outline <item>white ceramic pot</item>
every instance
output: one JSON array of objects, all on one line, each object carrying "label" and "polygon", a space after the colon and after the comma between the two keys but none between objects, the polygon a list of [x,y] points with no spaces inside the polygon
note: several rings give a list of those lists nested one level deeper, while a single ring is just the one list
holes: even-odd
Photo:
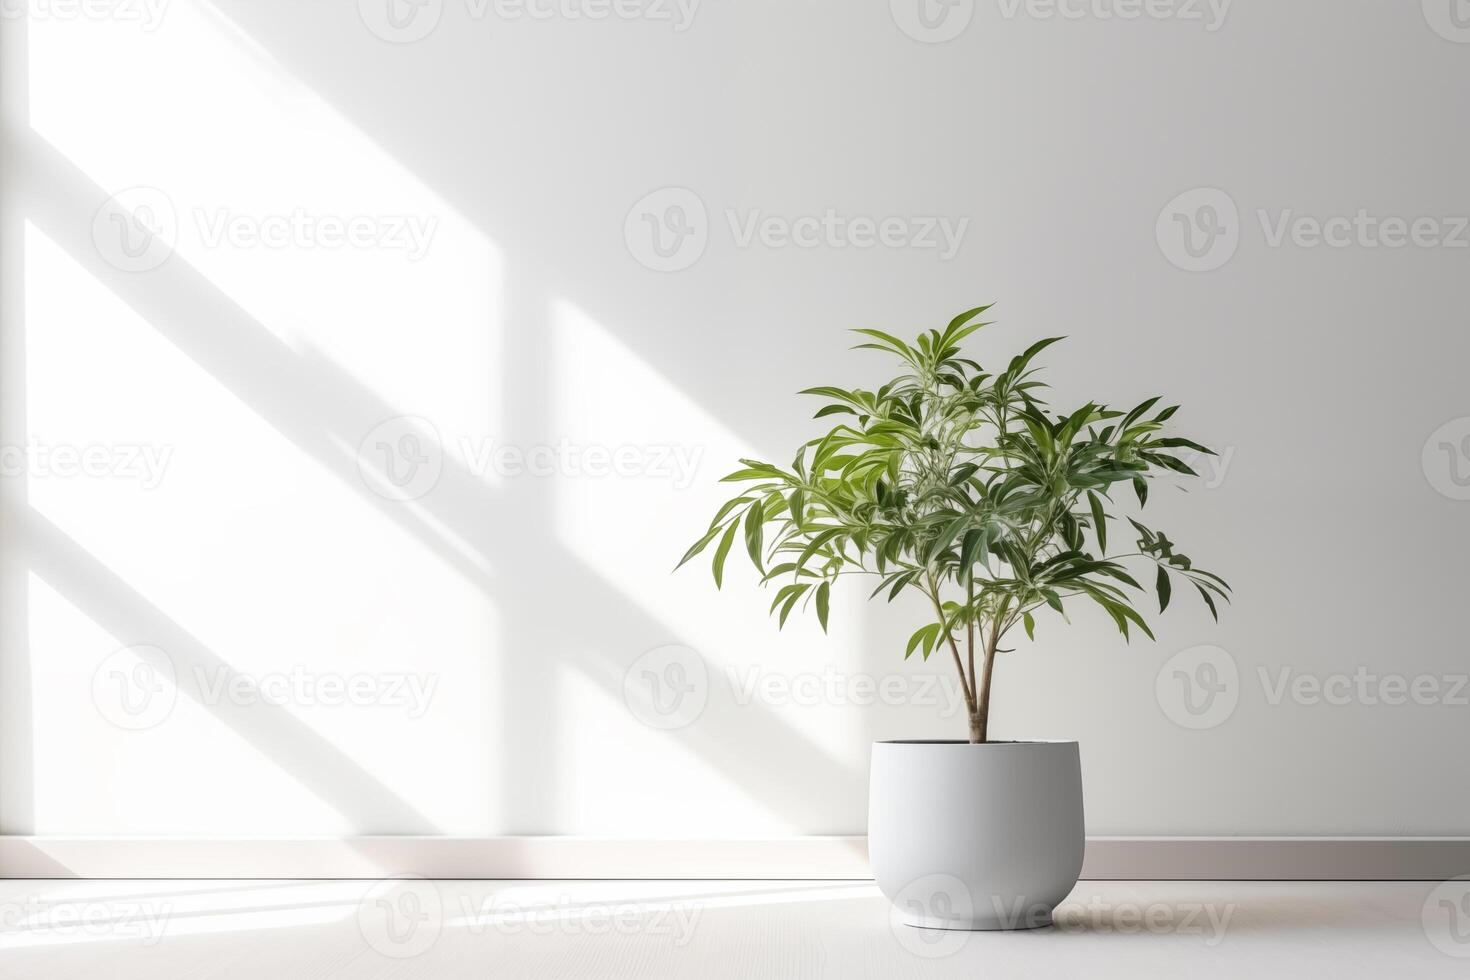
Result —
[{"label": "white ceramic pot", "polygon": [[970,930],[1032,928],[1049,925],[1052,911],[1075,886],[1082,866],[1085,837],[1079,753],[1077,742],[999,742],[896,741],[874,743],[872,756],[868,837],[871,871],[903,921],[915,927]]}]

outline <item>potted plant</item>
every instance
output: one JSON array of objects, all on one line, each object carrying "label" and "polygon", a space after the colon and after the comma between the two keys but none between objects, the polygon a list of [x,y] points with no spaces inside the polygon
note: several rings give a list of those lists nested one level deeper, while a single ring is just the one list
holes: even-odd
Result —
[{"label": "potted plant", "polygon": [[906,589],[920,592],[930,616],[909,638],[903,656],[946,657],[960,676],[967,708],[967,741],[877,742],[870,775],[869,852],[875,879],[908,924],[925,927],[976,929],[1042,926],[1078,880],[1085,843],[1078,743],[989,740],[995,662],[1017,626],[1033,639],[1038,617],[1054,614],[1066,620],[1070,603],[1086,601],[1101,607],[1126,639],[1135,630],[1154,637],[1134,600],[1146,590],[1129,566],[1147,569],[1162,613],[1178,585],[1192,586],[1217,619],[1217,600],[1230,597],[1226,582],[1193,564],[1167,536],[1128,516],[1134,534],[1124,549],[1115,533],[1114,490],[1132,491],[1141,510],[1155,476],[1195,473],[1180,452],[1213,454],[1195,441],[1165,433],[1177,406],[1158,409],[1157,397],[1122,412],[1091,402],[1063,415],[1048,409],[1032,361],[1059,338],[1042,339],[995,371],[962,354],[961,342],[984,326],[982,305],[909,343],[879,330],[860,330],[866,347],[898,360],[901,373],[874,391],[826,386],[803,391],[826,401],[814,417],[836,419],[833,429],[801,446],[788,469],[751,459],[724,479],[745,487],[719,509],[705,534],[684,554],[681,565],[712,545],[716,586],[738,538],[765,585],[778,586],[770,608],[782,626],[797,605],[812,609],[825,632],[833,584],[847,576],[864,576],[890,602]]}]

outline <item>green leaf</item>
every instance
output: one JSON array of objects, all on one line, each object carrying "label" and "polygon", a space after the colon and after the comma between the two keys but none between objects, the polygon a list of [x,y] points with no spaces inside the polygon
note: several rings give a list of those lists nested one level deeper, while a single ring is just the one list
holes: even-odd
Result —
[{"label": "green leaf", "polygon": [[1024,627],[1028,638],[1034,641],[1034,629],[1035,625],[1034,618],[1030,612],[1024,612],[1023,617]]},{"label": "green leaf", "polygon": [[1155,404],[1160,400],[1160,396],[1155,396],[1145,401],[1130,411],[1119,425],[1118,428],[1120,432],[1127,430],[1131,425],[1135,421],[1148,411]]},{"label": "green leaf", "polygon": [[952,332],[963,326],[976,317],[991,309],[994,304],[985,304],[962,313],[952,319],[946,328],[945,336],[952,344],[957,338],[951,337]]},{"label": "green leaf", "polygon": [[1041,340],[1030,346],[1023,353],[1012,360],[1007,369],[1007,373],[1015,377],[1019,375],[1036,355],[1048,347],[1065,339],[1065,337],[1054,337]]},{"label": "green leaf", "polygon": [[738,521],[732,520],[718,546],[712,564],[714,578],[717,588],[722,588],[722,578],[726,559],[733,543],[738,526]]},{"label": "green leaf", "polygon": [[760,501],[755,501],[748,509],[744,525],[746,547],[752,562],[759,570],[764,571],[762,554],[763,534],[763,510]]},{"label": "green leaf", "polygon": [[767,569],[761,583],[764,584],[777,577],[784,574],[797,571],[797,566],[791,562],[786,562]]},{"label": "green leaf", "polygon": [[959,565],[960,573],[967,577],[971,575],[975,562],[979,560],[984,551],[988,534],[988,529],[977,529],[967,530],[962,544]]},{"label": "green leaf", "polygon": [[803,566],[818,551],[845,529],[841,527],[825,528],[813,536],[804,549],[797,562],[798,566]]},{"label": "green leaf", "polygon": [[1119,613],[1126,619],[1135,623],[1152,641],[1155,637],[1151,630],[1141,616],[1130,606],[1124,603],[1115,603]]},{"label": "green leaf", "polygon": [[830,581],[823,581],[816,591],[815,596],[816,613],[823,632],[827,631],[830,594]]},{"label": "green leaf", "polygon": [[689,549],[680,560],[676,568],[680,567],[697,555],[706,547],[719,531],[719,527],[717,526],[712,528],[696,542]]},{"label": "green leaf", "polygon": [[904,342],[893,336],[880,330],[865,328],[860,328],[852,331],[861,334],[873,337],[883,342],[883,345],[871,345],[877,346],[881,349],[886,349],[909,358],[913,352]]},{"label": "green leaf", "polygon": [[1094,523],[1094,531],[1099,544],[1100,554],[1106,556],[1107,546],[1106,518],[1102,502],[1098,495],[1092,491],[1087,491]]},{"label": "green leaf", "polygon": [[[931,636],[938,633],[940,625],[936,623],[931,623],[920,628],[911,635],[905,649],[904,660],[909,659],[915,650],[919,648],[920,644],[925,641],[926,636]],[[927,645],[927,649],[932,649],[932,641]]]},{"label": "green leaf", "polygon": [[1160,565],[1158,569],[1158,574],[1156,588],[1160,605],[1159,611],[1163,614],[1169,603],[1172,589],[1170,578],[1164,566]]},{"label": "green leaf", "polygon": [[801,593],[794,593],[789,595],[781,609],[778,622],[778,630],[782,629],[789,615],[795,604],[800,597]]},{"label": "green leaf", "polygon": [[1198,591],[1211,612],[1213,618],[1217,623],[1219,618],[1217,608],[1213,599],[1205,588],[1196,583],[1195,586]]},{"label": "green leaf", "polygon": [[942,529],[926,550],[926,563],[932,563],[937,556],[947,548],[964,528],[969,520],[968,516],[963,516],[953,520]]},{"label": "green leaf", "polygon": [[888,596],[887,601],[891,603],[901,591],[905,587],[912,583],[920,573],[917,571],[911,571],[899,577],[895,582]]},{"label": "green leaf", "polygon": [[781,588],[778,592],[770,607],[770,611],[774,612],[778,606],[785,602],[798,598],[810,588],[811,583],[791,583]]},{"label": "green leaf", "polygon": [[1133,479],[1133,486],[1141,507],[1146,505],[1149,491],[1147,482],[1138,476]]},{"label": "green leaf", "polygon": [[741,495],[726,502],[717,512],[710,524],[710,530],[715,531],[718,525],[722,524],[726,516],[740,505],[757,498],[746,495]]}]

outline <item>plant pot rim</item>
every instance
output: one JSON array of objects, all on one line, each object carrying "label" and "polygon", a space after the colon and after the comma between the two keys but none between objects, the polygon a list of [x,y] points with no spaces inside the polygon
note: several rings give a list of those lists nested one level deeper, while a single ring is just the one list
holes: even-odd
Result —
[{"label": "plant pot rim", "polygon": [[1018,747],[1048,745],[1078,745],[1077,740],[1071,739],[1041,740],[1017,740],[989,741],[981,743],[973,743],[966,740],[954,739],[895,739],[893,740],[875,740],[874,745],[917,746],[972,746],[977,748],[994,747]]}]

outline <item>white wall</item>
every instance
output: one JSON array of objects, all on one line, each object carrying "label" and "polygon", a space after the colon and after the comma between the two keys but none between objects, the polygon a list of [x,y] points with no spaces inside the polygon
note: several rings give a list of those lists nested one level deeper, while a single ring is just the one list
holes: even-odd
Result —
[{"label": "white wall", "polygon": [[[715,481],[740,454],[786,457],[814,429],[799,387],[878,379],[879,362],[847,350],[847,327],[926,328],[979,301],[1000,301],[981,357],[1005,356],[1042,335],[1072,336],[1047,356],[1060,401],[1181,399],[1180,427],[1222,449],[1222,465],[1193,494],[1159,493],[1154,520],[1238,589],[1219,627],[1185,595],[1151,642],[1124,645],[1103,618],[1079,611],[1072,630],[1050,620],[999,667],[996,735],[1081,740],[1092,834],[1470,834],[1464,610],[1470,530],[1466,192],[1470,33],[1450,19],[1451,1],[1315,0],[1063,5],[961,0],[930,31],[907,1],[621,5],[602,20],[580,8],[431,0],[394,32],[383,2],[126,2],[101,19],[54,0],[4,22],[0,428],[7,449],[0,584],[0,831],[45,834],[551,833],[689,837],[861,832],[870,740],[963,734],[944,665],[903,664],[900,645],[923,611],[864,606],[857,586],[839,596],[829,637],[804,620],[778,634],[744,569],[716,594],[704,566],[668,574],[724,493]],[[954,254],[926,247],[778,247],[737,234],[753,212],[789,221],[832,211],[844,217],[966,223]],[[1271,240],[1281,218],[1351,216],[1438,219],[1401,247]],[[1439,686],[1430,704],[1392,705],[1354,686],[1340,705],[1275,693],[1284,671],[1318,681],[1361,672]],[[1205,716],[1188,715],[1175,669],[1196,678],[1204,655],[1226,685]],[[1191,260],[1175,221],[1227,203],[1215,248]],[[654,253],[642,215],[673,219],[677,203],[695,234],[666,260]],[[680,672],[693,692],[672,716],[657,715],[646,682]],[[381,452],[422,456],[401,490],[383,482]],[[620,472],[588,476],[582,455],[621,448]],[[888,679],[891,704],[862,708],[867,683]],[[154,224],[159,239],[119,235],[129,214]],[[501,445],[555,474],[517,473]]]}]

